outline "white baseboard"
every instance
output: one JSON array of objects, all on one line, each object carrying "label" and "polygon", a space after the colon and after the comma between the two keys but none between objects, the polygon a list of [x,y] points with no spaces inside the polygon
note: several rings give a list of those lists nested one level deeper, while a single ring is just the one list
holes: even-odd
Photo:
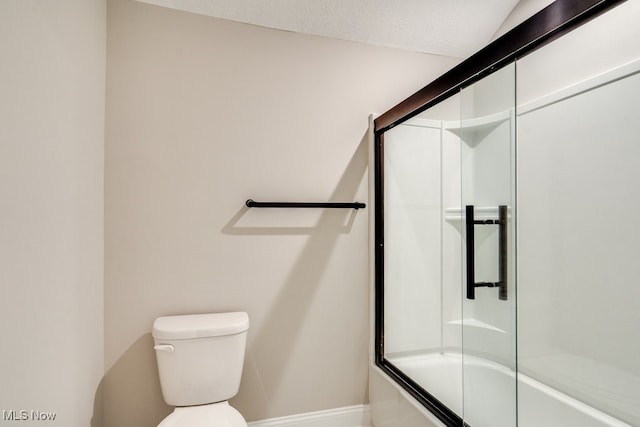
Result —
[{"label": "white baseboard", "polygon": [[370,426],[370,410],[369,405],[358,405],[354,406],[333,409],[307,413],[252,422],[248,422],[248,427],[366,427]]}]

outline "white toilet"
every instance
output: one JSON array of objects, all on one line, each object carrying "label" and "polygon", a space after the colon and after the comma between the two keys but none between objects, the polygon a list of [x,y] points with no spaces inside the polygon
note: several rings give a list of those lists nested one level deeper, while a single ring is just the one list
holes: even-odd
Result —
[{"label": "white toilet", "polygon": [[239,412],[228,404],[227,400],[236,395],[239,388],[244,359],[247,333],[249,326],[248,314],[243,312],[171,316],[159,317],[154,321],[152,334],[154,338],[161,387],[165,403],[177,407],[157,427],[247,427],[247,423]]}]

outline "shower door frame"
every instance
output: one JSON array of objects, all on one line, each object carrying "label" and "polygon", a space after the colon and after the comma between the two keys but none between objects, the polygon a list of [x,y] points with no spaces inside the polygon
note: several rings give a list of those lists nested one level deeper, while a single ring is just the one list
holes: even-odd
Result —
[{"label": "shower door frame", "polygon": [[384,347],[384,148],[384,133],[401,123],[456,94],[463,88],[487,76],[518,59],[551,42],[626,0],[557,0],[426,86],[378,117],[374,121],[374,195],[375,201],[374,248],[375,266],[374,303],[374,359],[377,366],[445,424],[450,427],[462,427],[468,425],[457,414],[440,402],[421,386],[385,358]]}]

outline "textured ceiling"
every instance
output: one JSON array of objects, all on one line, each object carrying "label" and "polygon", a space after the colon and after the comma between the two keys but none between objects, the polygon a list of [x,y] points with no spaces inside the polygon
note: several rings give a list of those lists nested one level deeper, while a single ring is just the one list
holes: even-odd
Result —
[{"label": "textured ceiling", "polygon": [[298,0],[137,0],[147,3],[199,14],[278,29],[427,53],[466,58],[487,44],[508,20],[515,8],[522,20],[552,1],[542,0]]}]

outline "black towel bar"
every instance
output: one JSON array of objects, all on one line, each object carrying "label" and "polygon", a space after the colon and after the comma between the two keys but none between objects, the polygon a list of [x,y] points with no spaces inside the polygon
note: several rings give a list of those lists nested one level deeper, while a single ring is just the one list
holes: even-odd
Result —
[{"label": "black towel bar", "polygon": [[365,203],[357,202],[258,202],[251,199],[248,199],[245,204],[250,208],[256,207],[257,208],[344,208],[359,209],[367,207]]}]

